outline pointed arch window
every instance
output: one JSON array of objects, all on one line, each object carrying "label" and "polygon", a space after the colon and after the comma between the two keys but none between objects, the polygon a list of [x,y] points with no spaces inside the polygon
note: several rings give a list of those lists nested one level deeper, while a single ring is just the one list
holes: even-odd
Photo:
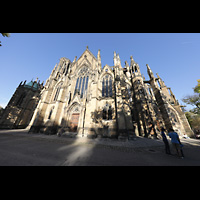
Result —
[{"label": "pointed arch window", "polygon": [[85,77],[83,77],[83,82],[81,90],[81,94],[80,98],[83,98],[83,95],[85,83]]},{"label": "pointed arch window", "polygon": [[109,75],[107,75],[103,77],[102,82],[102,97],[112,97],[113,94],[112,89],[112,77]]},{"label": "pointed arch window", "polygon": [[78,92],[78,86],[79,82],[79,78],[78,76],[76,83],[76,84],[75,88],[74,93],[75,96],[76,92]]},{"label": "pointed arch window", "polygon": [[109,94],[111,98],[112,96],[112,78],[110,76],[109,85]]},{"label": "pointed arch window", "polygon": [[77,79],[75,88],[74,93],[74,97],[76,94],[80,95],[80,98],[82,98],[86,97],[88,85],[89,77],[87,71],[88,73],[88,69],[84,68],[81,71],[80,69],[79,76]]},{"label": "pointed arch window", "polygon": [[60,91],[62,84],[61,82],[57,87],[53,101],[57,101]]}]

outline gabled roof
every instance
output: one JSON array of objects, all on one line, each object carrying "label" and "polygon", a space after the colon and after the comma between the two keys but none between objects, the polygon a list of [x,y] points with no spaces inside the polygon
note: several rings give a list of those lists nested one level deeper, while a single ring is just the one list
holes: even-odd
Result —
[{"label": "gabled roof", "polygon": [[88,46],[86,49],[83,53],[79,58],[77,61],[81,58],[82,58],[82,57],[85,53],[86,52],[88,52],[97,62],[97,59],[94,55],[88,48]]}]

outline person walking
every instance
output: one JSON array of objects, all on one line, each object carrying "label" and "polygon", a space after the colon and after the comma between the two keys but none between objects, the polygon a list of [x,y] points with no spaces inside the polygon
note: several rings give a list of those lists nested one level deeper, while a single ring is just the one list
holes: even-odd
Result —
[{"label": "person walking", "polygon": [[184,155],[182,149],[183,146],[180,141],[178,134],[177,134],[171,127],[168,132],[168,136],[171,138],[171,142],[173,146],[177,153],[177,155],[183,159],[184,157]]},{"label": "person walking", "polygon": [[170,147],[166,136],[164,132],[165,132],[165,130],[162,126],[161,130],[161,134],[163,141],[165,145],[165,150],[166,154],[170,154],[169,155],[171,154],[170,149]]}]

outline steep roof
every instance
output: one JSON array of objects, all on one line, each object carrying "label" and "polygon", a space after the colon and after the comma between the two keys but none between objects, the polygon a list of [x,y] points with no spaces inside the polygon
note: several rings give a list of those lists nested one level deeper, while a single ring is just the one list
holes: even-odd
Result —
[{"label": "steep roof", "polygon": [[28,88],[32,88],[31,87],[35,90],[37,90],[39,87],[38,83],[36,81],[32,82],[34,81],[30,81],[30,82],[24,85],[24,87]]}]

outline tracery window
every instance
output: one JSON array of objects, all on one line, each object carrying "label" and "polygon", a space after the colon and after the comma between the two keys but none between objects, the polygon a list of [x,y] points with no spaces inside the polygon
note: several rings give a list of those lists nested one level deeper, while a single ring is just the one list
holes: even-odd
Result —
[{"label": "tracery window", "polygon": [[112,77],[109,75],[107,75],[103,77],[102,84],[102,97],[112,97],[113,94],[112,89]]},{"label": "tracery window", "polygon": [[74,95],[76,95],[76,93],[80,95],[80,98],[82,98],[86,96],[87,92],[89,77],[88,69],[86,66],[84,67],[79,71],[77,80],[76,81],[76,87],[75,85]]},{"label": "tracery window", "polygon": [[56,91],[53,101],[57,101],[60,91],[62,84],[62,83],[58,85]]}]

